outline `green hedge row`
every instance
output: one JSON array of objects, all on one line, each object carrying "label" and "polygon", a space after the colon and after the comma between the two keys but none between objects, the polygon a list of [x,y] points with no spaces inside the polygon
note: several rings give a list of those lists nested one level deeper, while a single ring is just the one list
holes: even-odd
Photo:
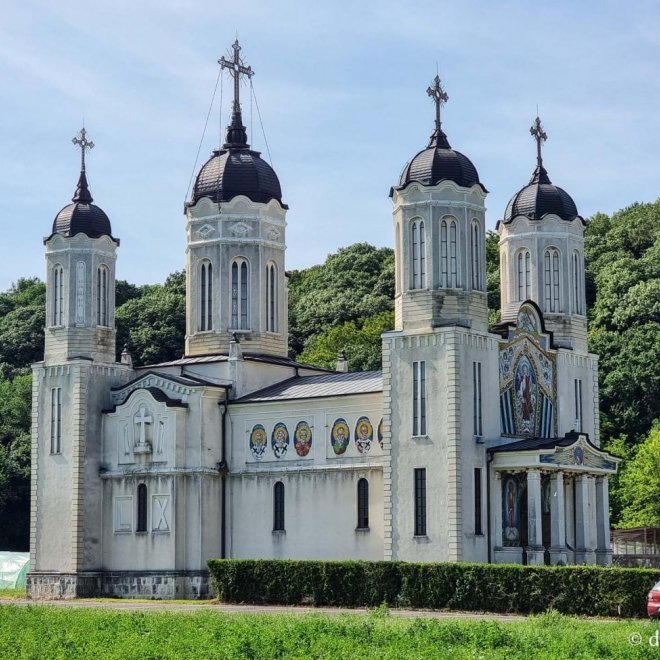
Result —
[{"label": "green hedge row", "polygon": [[241,603],[356,607],[386,604],[397,607],[499,612],[536,613],[554,609],[565,614],[633,617],[646,615],[646,594],[660,578],[660,571],[653,569],[604,568],[588,566],[538,567],[511,565],[450,563],[410,563],[389,561],[213,560],[207,562],[216,593],[221,601]]}]

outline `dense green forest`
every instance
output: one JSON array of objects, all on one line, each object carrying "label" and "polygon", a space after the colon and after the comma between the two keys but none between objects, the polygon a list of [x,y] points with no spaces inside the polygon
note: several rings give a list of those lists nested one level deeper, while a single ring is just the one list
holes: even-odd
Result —
[{"label": "dense green forest", "polygon": [[[652,204],[636,204],[611,216],[597,214],[586,223],[587,288],[590,350],[600,355],[601,430],[603,445],[626,460],[611,489],[612,522],[621,526],[660,525],[660,296],[660,201]],[[329,256],[324,264],[289,273],[290,355],[299,361],[332,368],[339,352],[344,350],[352,371],[380,368],[380,334],[393,327],[394,251],[361,243],[344,248]],[[45,285],[36,278],[19,280],[7,291],[0,294],[0,549],[26,549],[28,543],[31,363],[42,360],[45,317]],[[117,282],[117,350],[128,344],[136,366],[180,357],[183,351],[185,328],[185,273],[176,271],[161,285],[136,286],[124,281]],[[487,238],[487,286],[491,323],[499,320],[499,272],[497,235],[490,232]]]}]

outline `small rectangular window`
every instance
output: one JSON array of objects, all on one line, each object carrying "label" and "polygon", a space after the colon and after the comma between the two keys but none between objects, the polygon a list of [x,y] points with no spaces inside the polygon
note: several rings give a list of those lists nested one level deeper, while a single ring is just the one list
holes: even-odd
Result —
[{"label": "small rectangular window", "polygon": [[481,468],[474,468],[474,525],[475,535],[483,535],[482,518],[482,483]]},{"label": "small rectangular window", "polygon": [[285,520],[284,483],[277,481],[274,486],[274,497],[273,520],[273,531],[285,531]]},{"label": "small rectangular window", "polygon": [[413,362],[413,436],[426,435],[426,390],[425,361]]},{"label": "small rectangular window", "polygon": [[136,532],[148,532],[147,509],[147,487],[144,483],[138,484],[137,493],[137,521]]},{"label": "small rectangular window", "polygon": [[473,429],[474,435],[479,437],[483,436],[482,409],[482,381],[481,372],[482,366],[480,362],[473,362]]},{"label": "small rectangular window", "polygon": [[414,532],[415,536],[424,536],[427,534],[426,515],[426,468],[416,468],[414,471]]},{"label": "small rectangular window", "polygon": [[368,529],[369,525],[369,488],[367,479],[363,478],[358,480],[357,489],[357,512],[358,510],[357,525],[357,529]]},{"label": "small rectangular window", "polygon": [[61,453],[62,425],[62,393],[61,388],[52,388],[51,393],[51,454],[57,454]]}]

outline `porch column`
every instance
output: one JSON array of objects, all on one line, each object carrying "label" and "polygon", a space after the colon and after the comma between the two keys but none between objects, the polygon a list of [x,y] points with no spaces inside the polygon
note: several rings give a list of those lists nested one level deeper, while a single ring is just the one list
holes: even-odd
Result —
[{"label": "porch column", "polygon": [[610,543],[609,493],[608,476],[597,476],[595,485],[596,489],[597,542],[596,553],[596,560],[598,564],[607,566],[611,565],[613,552]]},{"label": "porch column", "polygon": [[528,532],[527,563],[531,565],[540,565],[544,564],[544,548],[542,544],[542,514],[541,491],[541,472],[537,469],[529,469],[527,473],[528,522]]},{"label": "porch column", "polygon": [[492,482],[493,493],[492,491],[492,501],[493,522],[492,547],[493,551],[502,547],[503,543],[502,509],[503,509],[502,488],[502,477],[501,472],[495,470]]},{"label": "porch column", "polygon": [[566,551],[566,528],[565,505],[564,476],[561,471],[552,473],[550,481],[551,486],[550,491],[551,539],[550,556],[552,564],[557,564],[564,565],[568,563],[568,557]]},{"label": "porch column", "polygon": [[576,537],[575,560],[575,564],[591,564],[595,563],[595,553],[592,541],[590,494],[593,477],[586,474],[579,474],[575,479],[576,521]]}]

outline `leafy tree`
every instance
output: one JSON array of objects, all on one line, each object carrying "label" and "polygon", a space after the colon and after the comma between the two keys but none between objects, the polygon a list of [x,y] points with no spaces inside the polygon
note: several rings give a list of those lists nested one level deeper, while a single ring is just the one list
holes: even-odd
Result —
[{"label": "leafy tree", "polygon": [[618,495],[623,506],[620,527],[660,526],[660,426],[656,426],[651,431],[643,443],[639,444],[632,458],[624,467],[619,479]]},{"label": "leafy tree", "polygon": [[351,320],[361,325],[361,320],[393,309],[394,285],[394,252],[389,248],[376,248],[366,243],[358,243],[342,249],[328,257],[324,264],[301,271],[292,271],[289,281],[289,308],[290,352],[293,357],[302,353],[311,338],[329,328],[340,326]]},{"label": "leafy tree", "polygon": [[347,359],[350,371],[364,371],[381,369],[381,334],[393,328],[394,322],[394,315],[392,311],[386,311],[367,318],[360,322],[348,321],[340,326],[329,327],[319,334],[311,338],[302,354],[298,358],[301,362],[315,365],[334,370],[339,353],[343,352]]},{"label": "leafy tree", "polygon": [[161,362],[180,358],[184,350],[185,334],[185,273],[174,273],[168,277],[164,285],[152,285],[142,288],[141,296],[129,300],[116,310],[117,340],[118,351],[122,350],[124,345],[129,345],[136,366]]},{"label": "leafy tree", "polygon": [[499,244],[499,235],[493,231],[488,231],[486,235],[486,279],[488,299],[489,319],[491,326],[500,321],[500,267]]}]

